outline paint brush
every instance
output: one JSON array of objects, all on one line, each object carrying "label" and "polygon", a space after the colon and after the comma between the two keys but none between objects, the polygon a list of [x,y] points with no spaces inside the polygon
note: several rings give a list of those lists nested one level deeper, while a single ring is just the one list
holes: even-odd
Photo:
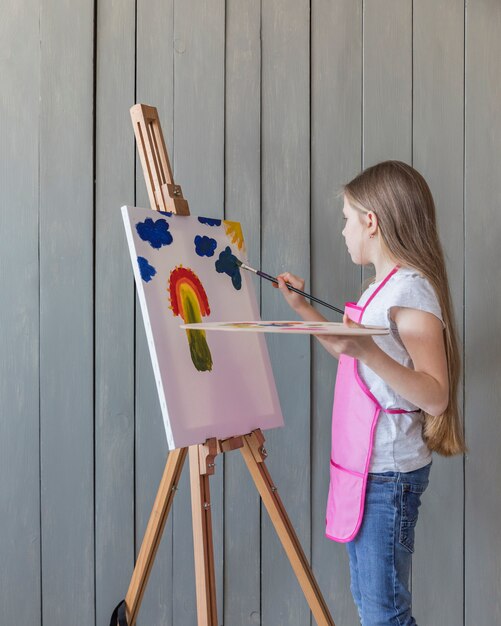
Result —
[{"label": "paint brush", "polygon": [[[294,287],[288,283],[286,283],[288,289],[297,293],[308,299],[328,308],[333,310],[343,315],[344,311],[305,292]],[[247,265],[235,257],[237,265],[241,268],[249,271],[254,273],[262,278],[270,281],[276,285],[278,285],[278,280],[274,277],[270,275],[259,270],[257,270]]]}]

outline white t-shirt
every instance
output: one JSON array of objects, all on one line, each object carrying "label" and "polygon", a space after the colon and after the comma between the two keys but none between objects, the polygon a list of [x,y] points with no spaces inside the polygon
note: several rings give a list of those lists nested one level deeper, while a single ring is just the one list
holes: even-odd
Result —
[{"label": "white t-shirt", "polygon": [[[365,310],[361,323],[389,327],[390,335],[374,336],[373,339],[380,348],[400,364],[413,369],[413,363],[401,340],[395,323],[390,317],[390,308],[395,307],[407,307],[430,312],[440,319],[445,327],[438,299],[430,282],[413,268],[400,267],[375,296]],[[423,439],[422,432],[424,420],[423,412],[392,414],[381,411],[376,428],[369,472],[384,472],[388,471],[407,472],[416,470],[428,464],[431,460],[431,452]],[[410,412],[419,408],[397,394],[387,383],[364,364],[358,361],[358,371],[363,381],[384,409],[404,409]],[[363,293],[357,304],[363,306],[375,290],[381,285],[382,281],[377,281],[369,286]]]}]

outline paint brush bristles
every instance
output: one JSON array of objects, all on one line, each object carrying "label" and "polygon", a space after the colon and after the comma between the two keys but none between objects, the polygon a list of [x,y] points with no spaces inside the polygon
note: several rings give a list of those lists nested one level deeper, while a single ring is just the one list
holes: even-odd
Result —
[{"label": "paint brush bristles", "polygon": [[[328,308],[334,310],[342,315],[345,313],[340,309],[313,296],[294,287],[288,283],[286,283],[288,289],[297,293],[308,299]],[[241,268],[252,272],[259,276],[268,280],[278,286],[278,280],[274,277],[259,270],[257,270],[247,265],[235,257],[237,265]]]}]

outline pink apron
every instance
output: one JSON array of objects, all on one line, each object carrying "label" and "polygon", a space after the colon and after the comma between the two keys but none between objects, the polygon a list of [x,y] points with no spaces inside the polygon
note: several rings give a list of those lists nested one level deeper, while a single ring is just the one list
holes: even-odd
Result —
[{"label": "pink apron", "polygon": [[[356,359],[342,354],[339,359],[335,388],[332,421],[332,447],[330,465],[330,483],[327,506],[326,523],[326,536],[334,541],[345,542],[351,541],[356,535],[362,522],[367,478],[373,443],[375,427],[381,411],[389,413],[405,413],[410,411],[403,409],[383,409],[359,376]],[[386,277],[365,304],[363,308],[352,302],[346,302],[345,311],[349,318],[358,323],[362,323],[362,318],[366,308],[372,300],[399,268],[398,264]]]}]

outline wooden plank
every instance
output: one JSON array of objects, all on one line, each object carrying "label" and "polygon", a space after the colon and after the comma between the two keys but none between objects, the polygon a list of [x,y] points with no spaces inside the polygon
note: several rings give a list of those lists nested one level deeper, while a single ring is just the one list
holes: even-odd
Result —
[{"label": "wooden plank", "polygon": [[[360,287],[360,269],[351,262],[341,233],[344,226],[341,212],[343,201],[335,197],[342,185],[359,173],[361,162],[362,130],[361,101],[362,73],[362,1],[347,0],[333,3],[328,0],[317,0],[312,5],[312,58],[311,97],[312,101],[311,124],[312,133],[311,144],[312,179],[311,211],[312,245],[311,252],[312,274],[312,292],[341,308],[345,301],[356,298]],[[313,342],[312,365],[312,566],[337,624],[357,624],[357,614],[349,589],[349,566],[345,546],[325,538],[325,516],[329,479],[333,391],[337,361],[326,352],[318,342]],[[320,307],[322,313],[333,321],[340,321],[340,316]]]},{"label": "wooden plank", "polygon": [[[174,23],[174,144],[171,161],[174,171],[175,182],[182,186],[183,194],[189,203],[191,214],[223,218],[224,192],[224,71],[225,21],[224,0],[203,4],[196,0],[186,0],[175,5]],[[192,526],[190,522],[192,513],[187,480],[174,505],[174,560],[176,571],[173,588],[175,598],[173,624],[196,624],[196,618]],[[211,505],[218,615],[223,615],[223,494],[224,465],[222,456],[216,458],[216,474],[210,478]]]},{"label": "wooden plank", "polygon": [[2,623],[41,625],[40,570],[39,420],[39,310],[38,287],[39,276],[38,255],[38,128],[40,65],[39,26],[39,2],[28,1],[18,5],[4,5],[0,22],[0,74],[2,78],[2,92],[0,110],[0,187],[2,191],[2,207],[0,213],[0,281],[2,298],[0,322],[0,344],[2,348],[0,363],[0,515],[2,530],[0,541],[0,602]]},{"label": "wooden plank", "polygon": [[[366,0],[364,4],[363,35],[363,76],[362,99],[363,128],[362,145],[362,169],[388,159],[396,159],[412,164],[412,3],[395,0]],[[361,267],[362,283],[375,274],[373,266]]]},{"label": "wooden plank", "polygon": [[177,5],[175,10],[174,59],[174,111],[175,141],[173,149],[175,181],[182,186],[184,195],[189,202],[191,214],[218,217],[223,216],[224,184],[224,97],[225,3],[221,0],[203,5],[195,0],[188,0]]},{"label": "wooden plank", "polygon": [[[364,4],[363,37],[363,77],[362,98],[363,124],[362,165],[364,169],[376,163],[390,159],[396,159],[412,164],[412,2],[402,2],[398,0],[367,0]],[[362,282],[376,273],[372,266],[362,267]]]},{"label": "wooden plank", "polygon": [[43,623],[53,626],[95,623],[94,546],[93,311],[93,63],[94,2],[86,1],[70,4],[43,0],[40,8],[41,88],[40,139],[40,318],[41,502]]},{"label": "wooden plank", "polygon": [[107,623],[116,604],[125,596],[134,564],[134,339],[133,278],[120,210],[122,204],[134,204],[134,141],[128,108],[134,97],[135,17],[135,4],[133,0],[117,4],[110,1],[97,3],[96,156],[95,331],[96,335],[95,372],[95,417],[96,595],[96,624]]},{"label": "wooden plank", "polygon": [[[253,267],[260,267],[260,89],[260,5],[246,0],[230,0],[226,5],[226,59],[225,190],[225,216],[228,220],[241,221],[250,262]],[[223,623],[241,626],[260,623],[260,498],[238,453],[225,454],[224,509],[224,616]],[[254,285],[259,296],[260,286],[256,279]]]},{"label": "wooden plank", "polygon": [[[167,442],[139,303],[136,297],[136,511],[136,554],[139,551],[168,456]],[[158,111],[167,148],[172,162],[173,128],[173,0],[138,0],[137,5],[137,35],[136,64],[137,70],[136,101],[155,106]],[[167,521],[137,619],[137,626],[149,626],[153,624],[172,624],[173,603],[172,592],[172,543],[173,511],[180,496],[189,497],[189,488],[185,487],[188,474],[186,466],[180,484],[180,491],[176,497]],[[136,206],[150,207],[140,162],[136,152]]]},{"label": "wooden plank", "polygon": [[499,453],[501,388],[499,384],[499,347],[495,339],[501,325],[501,292],[498,285],[499,267],[499,200],[501,196],[501,178],[499,174],[499,156],[501,152],[501,67],[499,61],[501,57],[501,4],[493,0],[481,0],[467,5],[466,49],[465,214],[465,379],[467,385],[465,399],[466,435],[469,451],[466,462],[465,545],[465,624],[469,626],[480,623],[491,624],[501,623],[501,604],[499,600],[499,585],[501,550],[501,530],[499,522],[501,503],[498,484],[491,480],[501,471],[501,457]]},{"label": "wooden plank", "polygon": [[407,162],[411,161],[412,123],[412,2],[397,0],[366,0],[364,14],[364,45],[363,49],[364,65],[363,88],[363,124],[364,168],[387,159],[398,159]]},{"label": "wooden plank", "polygon": [[[463,217],[463,188],[464,30],[464,4],[462,0],[427,0],[414,4],[413,25],[414,38],[413,163],[429,183],[436,203],[439,231],[447,260],[447,267],[460,338],[463,334],[462,312],[464,304],[463,281],[464,230]],[[416,550],[413,561],[412,585],[413,593],[413,614],[418,623],[446,626],[463,622],[463,457],[448,459],[434,455],[429,488],[425,494],[416,533]],[[462,399],[462,388],[458,393]]]},{"label": "wooden plank", "polygon": [[[265,271],[274,275],[286,269],[309,280],[309,207],[310,185],[309,150],[309,56],[310,4],[305,0],[274,0],[262,4],[262,265]],[[310,558],[310,427],[308,418],[310,409],[310,343],[308,338],[295,338],[292,342],[271,336],[268,344],[285,420],[285,428],[266,433],[269,456],[268,466],[306,555]],[[309,609],[269,519],[265,514],[262,519],[262,625],[308,624],[310,619]],[[262,286],[263,317],[269,319],[289,319],[291,312],[278,292],[267,284]]]}]

